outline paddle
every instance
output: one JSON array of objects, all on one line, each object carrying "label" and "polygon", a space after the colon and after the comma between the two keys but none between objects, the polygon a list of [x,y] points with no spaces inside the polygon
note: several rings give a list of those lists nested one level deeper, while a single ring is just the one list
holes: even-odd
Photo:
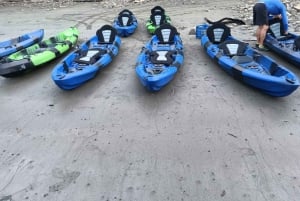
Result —
[{"label": "paddle", "polygon": [[239,19],[226,17],[214,22],[205,17],[204,20],[210,24],[214,24],[218,23],[227,24],[234,23],[239,25],[243,25],[247,24],[243,21]]}]

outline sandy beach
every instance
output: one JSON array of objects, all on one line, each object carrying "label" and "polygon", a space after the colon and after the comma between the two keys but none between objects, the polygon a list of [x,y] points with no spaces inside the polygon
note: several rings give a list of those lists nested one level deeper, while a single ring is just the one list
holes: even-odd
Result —
[{"label": "sandy beach", "polygon": [[[103,24],[111,24],[118,13],[124,8],[130,9],[137,17],[139,24],[138,30],[131,36],[123,39],[119,55],[107,68],[99,72],[96,78],[74,90],[64,91],[58,88],[51,79],[52,68],[61,60],[56,60],[31,73],[15,78],[0,78],[0,201],[185,201],[298,201],[300,197],[300,101],[299,89],[287,97],[277,98],[271,97],[245,85],[229,76],[206,55],[194,33],[195,26],[204,22],[204,16],[215,21],[224,17],[240,17],[242,13],[237,7],[236,1],[171,1],[142,1],[135,3],[118,5],[111,7],[103,2],[74,3],[59,7],[41,5],[33,6],[0,6],[0,41],[40,28],[45,28],[45,39],[70,26],[76,26],[79,30],[79,43],[90,38]],[[163,6],[180,33],[184,44],[185,59],[184,64],[173,81],[159,92],[152,93],[143,88],[135,73],[136,59],[143,46],[150,38],[145,28],[145,22],[149,18],[151,8],[157,5]],[[249,43],[254,43],[254,28],[249,24],[245,26],[233,27],[232,34]],[[288,63],[269,51],[268,55],[300,76],[300,69]]]}]

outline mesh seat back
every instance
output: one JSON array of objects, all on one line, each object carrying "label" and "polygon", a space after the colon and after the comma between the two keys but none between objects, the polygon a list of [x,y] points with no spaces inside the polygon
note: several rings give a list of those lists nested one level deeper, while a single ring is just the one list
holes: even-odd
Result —
[{"label": "mesh seat back", "polygon": [[160,6],[156,6],[151,9],[151,14],[153,14],[158,11],[163,12],[161,13],[165,14],[165,10]]},{"label": "mesh seat back", "polygon": [[269,20],[269,26],[268,33],[270,33],[273,37],[278,38],[279,38],[284,35],[284,30],[282,20],[277,18],[273,18],[275,19]]},{"label": "mesh seat back", "polygon": [[235,40],[228,40],[224,42],[220,44],[219,43],[219,48],[223,50],[223,54],[227,56],[243,56],[245,55],[246,47],[247,49],[247,44],[243,42]]},{"label": "mesh seat back", "polygon": [[160,43],[173,43],[175,39],[175,35],[178,35],[177,29],[173,26],[169,24],[163,24],[155,30],[155,34],[158,39]]},{"label": "mesh seat back", "polygon": [[105,25],[103,26],[99,29],[97,30],[96,35],[98,38],[99,43],[113,43],[117,34],[117,32],[115,28],[110,25]]},{"label": "mesh seat back", "polygon": [[214,44],[219,44],[223,42],[231,35],[230,30],[231,29],[224,24],[222,23],[216,23],[207,28],[207,35],[210,41]]},{"label": "mesh seat back", "polygon": [[154,12],[152,15],[151,13],[150,19],[155,26],[158,26],[163,24],[166,23],[166,17],[164,13],[160,11],[158,11]]},{"label": "mesh seat back", "polygon": [[126,14],[133,15],[133,14],[130,10],[126,9],[122,10],[119,14],[119,15]]},{"label": "mesh seat back", "polygon": [[132,15],[126,14],[128,13],[124,13],[118,16],[118,20],[121,26],[127,26],[131,25],[133,20]]}]

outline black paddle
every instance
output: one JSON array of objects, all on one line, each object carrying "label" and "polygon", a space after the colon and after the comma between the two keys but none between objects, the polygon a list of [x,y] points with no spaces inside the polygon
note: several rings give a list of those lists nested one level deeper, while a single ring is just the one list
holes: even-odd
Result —
[{"label": "black paddle", "polygon": [[223,24],[229,24],[234,23],[238,25],[243,25],[247,24],[243,21],[239,19],[226,17],[214,22],[205,17],[204,20],[210,24],[222,23]]}]

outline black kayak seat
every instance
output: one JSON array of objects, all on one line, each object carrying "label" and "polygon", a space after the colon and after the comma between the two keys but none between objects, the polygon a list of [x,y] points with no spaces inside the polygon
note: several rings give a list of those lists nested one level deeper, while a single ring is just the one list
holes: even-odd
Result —
[{"label": "black kayak seat", "polygon": [[[157,43],[162,44],[170,44],[170,45],[174,44],[175,40],[175,35],[178,35],[177,29],[173,26],[169,24],[164,24],[159,27],[156,30],[154,34],[155,34],[159,42]],[[177,52],[176,51],[170,50],[158,50],[150,53],[150,59],[153,64],[161,64],[170,65],[172,64],[174,59],[172,57],[173,54]]]},{"label": "black kayak seat", "polygon": [[249,63],[253,61],[254,61],[252,57],[247,55],[243,55],[241,56],[233,56],[232,59],[233,60],[238,64],[242,64]]},{"label": "black kayak seat", "polygon": [[207,28],[207,36],[210,42],[214,44],[219,44],[225,41],[231,34],[230,28],[225,25],[226,24],[220,23],[215,23]]},{"label": "black kayak seat", "polygon": [[158,11],[154,12],[152,15],[151,13],[150,19],[152,23],[156,26],[162,25],[162,24],[166,23],[166,17],[164,13],[160,11]]},{"label": "black kayak seat", "polygon": [[81,52],[80,53],[79,57],[76,59],[75,60],[76,63],[88,65],[94,64],[96,62],[100,59],[102,55],[106,53],[106,51],[102,49],[89,49],[89,50]]},{"label": "black kayak seat", "polygon": [[98,38],[99,43],[113,43],[117,34],[117,32],[115,28],[110,25],[105,25],[103,26],[99,29],[96,31],[96,35]]},{"label": "black kayak seat", "polygon": [[284,33],[283,23],[281,19],[275,18],[270,20],[269,21],[269,26],[268,33],[270,33],[273,37],[278,38],[280,38],[285,36]]},{"label": "black kayak seat", "polygon": [[150,53],[150,59],[153,64],[160,64],[171,65],[173,62],[172,54],[174,54],[174,51],[154,51]]},{"label": "black kayak seat", "polygon": [[167,44],[174,43],[175,37],[175,35],[178,35],[177,29],[173,26],[169,24],[164,24],[162,25],[156,29],[154,34],[155,34],[159,42],[159,43],[163,44]]},{"label": "black kayak seat", "polygon": [[161,13],[165,14],[165,10],[160,6],[156,6],[151,9],[151,14],[153,14],[158,11],[163,12]]},{"label": "black kayak seat", "polygon": [[133,19],[132,15],[125,13],[124,13],[118,16],[118,22],[119,22],[121,26],[128,26],[132,24],[133,20]]},{"label": "black kayak seat", "polygon": [[269,28],[267,32],[272,36],[278,40],[279,41],[283,41],[288,40],[292,38],[294,38],[294,36],[288,33],[289,34],[285,34],[283,26],[283,23],[281,19],[275,18],[276,19],[269,20]]},{"label": "black kayak seat", "polygon": [[119,14],[119,15],[126,14],[133,15],[133,14],[130,10],[126,9],[122,10]]},{"label": "black kayak seat", "polygon": [[234,40],[227,40],[222,43],[218,45],[219,49],[223,50],[223,54],[227,56],[244,56],[245,54],[246,49],[248,45],[248,44],[245,43],[237,40],[232,39]]},{"label": "black kayak seat", "polygon": [[220,44],[219,43],[219,48],[223,51],[223,55],[228,56],[237,63],[240,64],[249,63],[253,61],[254,61],[253,57],[245,54],[245,52],[248,45],[248,44],[245,43],[240,41],[234,40],[228,40],[224,42]]},{"label": "black kayak seat", "polygon": [[[283,23],[281,19],[276,18],[274,19],[269,20],[269,26],[268,33],[272,35],[274,37],[279,41],[283,41],[288,40],[292,38],[293,40],[294,36],[288,33],[289,34],[285,34],[284,32]],[[300,49],[300,36],[299,36],[294,39],[293,50],[295,51],[299,51]]]}]

